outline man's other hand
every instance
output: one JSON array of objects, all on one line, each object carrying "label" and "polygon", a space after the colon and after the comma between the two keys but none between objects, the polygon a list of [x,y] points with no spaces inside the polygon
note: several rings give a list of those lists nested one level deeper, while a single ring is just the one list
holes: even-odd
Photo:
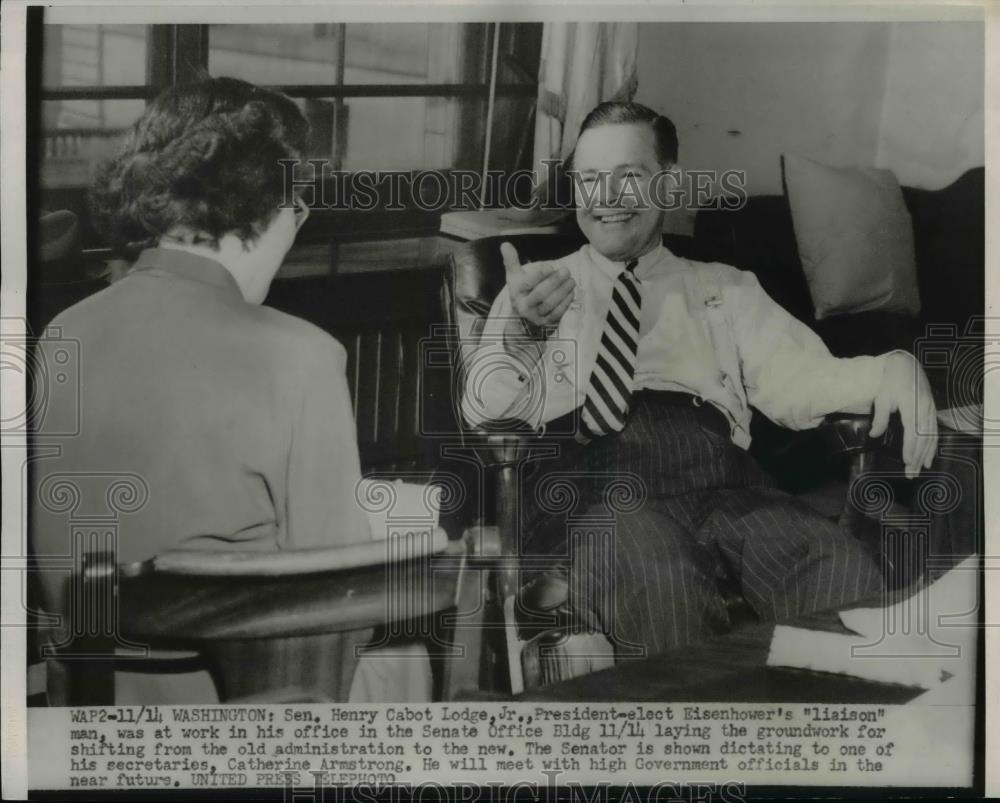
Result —
[{"label": "man's other hand", "polygon": [[522,265],[516,250],[510,242],[504,242],[500,248],[505,267],[507,284],[514,311],[520,318],[536,328],[556,326],[572,302],[576,283],[565,266],[556,267],[550,262],[539,262]]},{"label": "man's other hand", "polygon": [[874,400],[874,415],[870,433],[872,437],[879,437],[886,431],[891,413],[899,411],[904,431],[904,437],[902,453],[906,476],[913,479],[923,468],[930,468],[937,450],[938,436],[937,411],[932,397],[930,385],[922,368],[914,357],[907,353],[895,352],[887,357],[882,379]]}]

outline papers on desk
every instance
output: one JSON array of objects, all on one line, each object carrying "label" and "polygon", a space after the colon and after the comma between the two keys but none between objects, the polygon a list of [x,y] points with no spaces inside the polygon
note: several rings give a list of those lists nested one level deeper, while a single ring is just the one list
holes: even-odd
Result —
[{"label": "papers on desk", "polygon": [[441,490],[440,486],[376,478],[363,478],[357,486],[356,499],[366,513],[372,539],[376,541],[413,532],[433,532],[439,521]]},{"label": "papers on desk", "polygon": [[768,665],[845,674],[869,680],[918,687],[928,690],[928,694],[917,697],[912,704],[972,705],[974,696],[978,575],[979,559],[973,555],[933,583],[905,599],[885,607],[861,608],[839,613],[840,620],[848,632],[832,632],[785,626],[776,627],[768,658]]},{"label": "papers on desk", "polygon": [[984,405],[976,403],[968,405],[938,410],[937,416],[940,424],[956,432],[978,433],[982,431]]}]

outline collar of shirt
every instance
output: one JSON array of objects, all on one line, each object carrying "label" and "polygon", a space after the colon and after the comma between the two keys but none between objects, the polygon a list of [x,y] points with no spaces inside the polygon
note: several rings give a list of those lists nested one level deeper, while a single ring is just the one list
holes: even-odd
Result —
[{"label": "collar of shirt", "polygon": [[[638,258],[638,265],[634,272],[636,277],[641,281],[648,278],[660,267],[660,263],[673,258],[673,254],[661,243],[651,250]],[[598,252],[593,246],[588,244],[586,248],[591,261],[595,265],[612,281],[615,281],[625,268],[625,261],[612,261]]]},{"label": "collar of shirt", "polygon": [[137,272],[152,271],[199,282],[236,295],[242,300],[242,293],[234,277],[222,264],[215,260],[177,249],[156,247],[143,250],[129,272]]}]

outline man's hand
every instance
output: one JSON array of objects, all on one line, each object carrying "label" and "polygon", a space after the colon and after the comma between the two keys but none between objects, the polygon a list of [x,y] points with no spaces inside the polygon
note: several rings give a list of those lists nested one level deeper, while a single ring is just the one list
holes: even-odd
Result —
[{"label": "man's hand", "polygon": [[505,241],[500,247],[506,271],[507,285],[514,311],[519,317],[536,329],[556,326],[572,302],[576,283],[565,266],[556,267],[550,262],[533,263],[526,266],[522,265],[514,246]]},{"label": "man's hand", "polygon": [[898,352],[887,357],[882,379],[874,400],[874,413],[870,437],[879,437],[885,432],[891,413],[899,411],[904,430],[904,437],[902,454],[907,478],[913,478],[924,468],[930,468],[937,449],[938,437],[937,412],[926,375],[916,359],[909,354]]}]

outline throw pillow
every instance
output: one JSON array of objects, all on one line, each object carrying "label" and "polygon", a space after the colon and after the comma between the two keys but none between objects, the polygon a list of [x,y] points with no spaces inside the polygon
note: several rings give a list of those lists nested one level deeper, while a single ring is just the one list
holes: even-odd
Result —
[{"label": "throw pillow", "polygon": [[865,167],[831,167],[799,156],[785,155],[782,159],[783,177],[800,258],[818,319],[841,314],[879,309],[917,316],[920,310],[912,222],[895,175],[890,170]]}]

